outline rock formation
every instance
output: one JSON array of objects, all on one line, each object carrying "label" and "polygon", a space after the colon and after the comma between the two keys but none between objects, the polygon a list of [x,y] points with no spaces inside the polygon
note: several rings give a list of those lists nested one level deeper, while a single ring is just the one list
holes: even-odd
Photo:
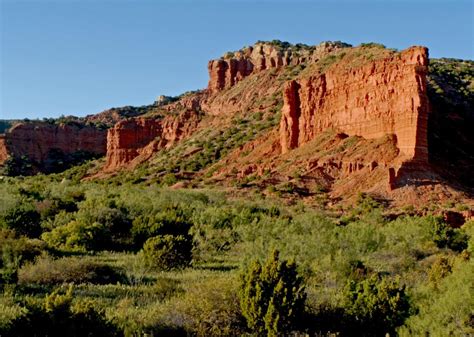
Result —
[{"label": "rock formation", "polygon": [[8,155],[7,143],[6,145],[5,135],[0,135],[0,165],[5,162],[8,158],[9,154]]},{"label": "rock formation", "polygon": [[0,165],[3,164],[8,157],[20,157],[27,156],[28,159],[40,165],[45,162],[53,151],[59,152],[66,155],[81,151],[99,155],[104,155],[106,151],[106,131],[98,129],[94,127],[76,124],[53,124],[38,122],[20,123],[11,128],[6,134],[0,137]]},{"label": "rock formation", "polygon": [[428,50],[423,47],[412,47],[398,54],[368,63],[359,67],[351,67],[342,60],[331,67],[323,74],[318,74],[305,78],[288,82],[284,90],[284,102],[280,127],[280,138],[283,153],[307,143],[324,130],[331,128],[350,135],[357,135],[369,139],[378,138],[386,134],[395,134],[397,141],[397,146],[405,160],[424,162],[428,161],[427,136],[427,124],[429,105],[426,90],[426,79],[428,60]]},{"label": "rock formation", "polygon": [[[151,162],[150,167],[174,159],[173,167],[193,167],[193,161],[206,163],[191,171],[223,182],[251,177],[261,185],[288,182],[296,183],[309,190],[325,188],[335,198],[342,198],[358,191],[370,191],[405,201],[408,194],[412,203],[427,193],[449,196],[450,191],[441,186],[445,181],[440,172],[462,171],[456,167],[464,167],[468,177],[474,160],[472,129],[472,84],[471,77],[472,61],[436,60],[428,66],[428,50],[423,47],[412,47],[399,53],[372,42],[353,48],[341,42],[326,42],[316,46],[296,45],[278,41],[258,43],[208,63],[209,83],[206,89],[174,97],[162,96],[153,104],[143,106],[115,108],[81,119],[81,126],[40,123],[22,123],[0,138],[0,164],[10,156],[20,157],[24,155],[37,162],[45,161],[53,149],[63,152],[88,151],[106,155],[105,176],[121,168],[131,168],[150,159],[160,149],[171,149]],[[105,131],[83,126],[93,124],[110,128],[106,137]],[[183,139],[185,143],[174,151],[171,147]],[[472,181],[472,177],[457,180],[453,175],[453,182]],[[208,144],[207,148],[198,145],[195,141]],[[195,131],[198,136],[185,140]],[[455,151],[454,161],[447,160]],[[442,165],[447,161],[451,166]],[[430,128],[428,136],[428,116]]]},{"label": "rock formation", "polygon": [[248,47],[234,53],[229,53],[225,55],[220,59],[208,61],[209,80],[208,91],[212,94],[234,85],[245,77],[263,70],[284,66],[292,65],[296,65],[307,62],[314,62],[331,52],[338,49],[351,46],[347,44],[339,42],[324,42],[317,46],[312,47],[306,46],[280,45],[267,42],[258,42],[254,46]]},{"label": "rock formation", "polygon": [[199,124],[200,117],[198,112],[191,110],[187,110],[177,115],[168,115],[161,119],[153,119],[140,117],[121,121],[108,131],[107,140],[107,159],[104,171],[113,171],[125,166],[129,165],[133,166],[150,158],[152,154],[158,150],[169,146],[191,134]]},{"label": "rock formation", "polygon": [[105,168],[107,170],[113,170],[131,161],[140,154],[141,150],[158,136],[161,132],[161,125],[160,121],[142,118],[135,118],[122,121],[118,123],[108,131],[107,140],[107,162]]}]

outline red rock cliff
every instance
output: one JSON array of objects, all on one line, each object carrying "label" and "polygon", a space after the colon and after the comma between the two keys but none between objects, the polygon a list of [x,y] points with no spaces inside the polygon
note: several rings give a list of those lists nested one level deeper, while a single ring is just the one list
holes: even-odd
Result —
[{"label": "red rock cliff", "polygon": [[0,135],[0,165],[5,162],[8,158],[8,150],[6,144],[5,137],[4,135]]},{"label": "red rock cliff", "polygon": [[71,125],[62,124],[58,125],[43,123],[20,123],[11,128],[7,133],[0,138],[0,165],[10,156],[15,156],[20,157],[26,155],[31,160],[40,164],[48,159],[51,150],[58,150],[66,154],[71,154],[78,151],[83,151],[101,155],[106,153],[106,131],[87,126]]},{"label": "red rock cliff", "polygon": [[427,139],[427,123],[429,106],[426,89],[426,79],[428,60],[428,50],[423,47],[412,47],[395,55],[368,63],[356,68],[350,67],[342,60],[328,69],[324,74],[320,74],[304,79],[291,81],[286,84],[284,91],[284,103],[280,128],[280,136],[282,152],[286,152],[310,141],[319,133],[328,128],[336,129],[349,135],[357,135],[368,139],[381,137],[386,134],[396,134],[397,146],[405,160],[424,162],[428,160]]},{"label": "red rock cliff", "polygon": [[324,42],[317,46],[298,48],[294,46],[283,47],[269,43],[257,43],[253,46],[245,48],[237,52],[224,55],[221,59],[213,60],[208,62],[209,79],[208,89],[211,94],[232,86],[239,81],[248,76],[254,73],[267,69],[290,65],[297,65],[306,62],[316,61],[334,50],[350,46],[346,44],[335,42]]},{"label": "red rock cliff", "polygon": [[110,129],[107,136],[107,161],[104,170],[110,172],[125,166],[138,164],[150,158],[152,154],[158,150],[169,146],[191,134],[198,125],[200,118],[198,113],[194,111],[188,110],[176,115],[169,115],[160,120],[147,118],[137,118],[125,120],[116,124],[114,128]]}]

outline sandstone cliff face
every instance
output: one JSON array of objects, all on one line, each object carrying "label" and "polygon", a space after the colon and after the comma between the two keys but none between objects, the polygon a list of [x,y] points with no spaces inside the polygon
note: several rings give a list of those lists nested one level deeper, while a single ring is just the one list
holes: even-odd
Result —
[{"label": "sandstone cliff face", "polygon": [[137,118],[125,120],[118,123],[113,128],[109,129],[107,137],[107,161],[104,170],[110,172],[126,166],[134,166],[148,159],[158,150],[172,145],[176,142],[190,135],[196,128],[199,122],[200,118],[199,114],[192,110],[187,110],[177,115],[169,115],[161,119]]},{"label": "sandstone cliff face", "polygon": [[11,128],[5,135],[0,138],[0,165],[10,156],[17,157],[27,156],[32,161],[41,164],[48,159],[52,151],[58,151],[64,154],[71,154],[80,151],[101,155],[105,154],[106,150],[106,131],[87,126],[71,125],[60,124],[56,125],[44,123],[20,123]]},{"label": "sandstone cliff face", "polygon": [[155,139],[161,132],[161,125],[160,121],[150,119],[138,118],[120,121],[113,128],[109,129],[107,137],[107,162],[105,168],[107,170],[113,170],[133,160],[145,146]]},{"label": "sandstone cliff face", "polygon": [[350,135],[357,135],[369,139],[378,138],[388,134],[395,134],[397,141],[397,146],[405,160],[424,162],[428,161],[427,136],[427,122],[429,111],[429,105],[426,90],[426,79],[428,60],[428,50],[423,47],[412,47],[396,55],[371,62],[358,68],[349,67],[343,60],[330,67],[324,74],[288,82],[284,90],[284,103],[280,128],[280,137],[283,154],[314,139],[316,135],[327,129],[331,128]]},{"label": "sandstone cliff face", "polygon": [[8,158],[8,150],[6,144],[5,137],[4,135],[0,135],[0,165],[5,162]]},{"label": "sandstone cliff face", "polygon": [[209,79],[208,89],[211,94],[215,93],[232,86],[246,77],[252,74],[268,69],[291,65],[296,65],[307,62],[314,62],[318,60],[322,57],[335,50],[349,46],[346,44],[334,42],[324,42],[319,45],[314,47],[303,48],[289,47],[285,48],[267,43],[259,43],[232,54],[232,56],[224,56],[223,58],[209,61],[208,68],[210,80]]}]

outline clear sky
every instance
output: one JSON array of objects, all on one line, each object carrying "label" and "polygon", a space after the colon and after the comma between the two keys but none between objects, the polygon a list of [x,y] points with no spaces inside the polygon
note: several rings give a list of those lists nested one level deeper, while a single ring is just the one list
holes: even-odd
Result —
[{"label": "clear sky", "polygon": [[176,95],[185,91],[203,88],[207,85],[207,60],[221,56],[226,51],[239,49],[260,40],[280,39],[295,43],[315,44],[327,40],[339,40],[356,45],[362,42],[380,42],[389,47],[403,49],[414,44],[429,46],[431,57],[448,57],[473,59],[474,27],[473,1],[439,0],[306,1],[290,0],[259,1],[241,0],[190,1],[100,0],[0,0],[0,49],[0,119],[57,117],[63,114],[84,115],[99,112],[112,107],[151,104],[159,94]]}]

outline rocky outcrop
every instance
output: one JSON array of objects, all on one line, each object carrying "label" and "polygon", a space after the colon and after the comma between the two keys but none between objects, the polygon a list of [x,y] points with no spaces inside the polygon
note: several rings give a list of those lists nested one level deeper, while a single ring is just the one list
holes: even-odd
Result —
[{"label": "rocky outcrop", "polygon": [[131,161],[140,154],[140,151],[160,134],[162,129],[160,121],[142,118],[135,118],[122,121],[116,124],[113,128],[109,129],[107,137],[107,160],[105,170],[111,171]]},{"label": "rocky outcrop", "polygon": [[191,110],[187,110],[177,115],[168,115],[161,119],[141,118],[137,118],[125,120],[118,123],[113,128],[109,129],[107,137],[107,161],[104,170],[110,172],[128,166],[134,166],[150,158],[154,153],[160,149],[168,147],[174,144],[178,141],[190,135],[196,128],[200,120],[200,116],[198,112]]},{"label": "rocky outcrop", "polygon": [[350,45],[339,42],[324,42],[319,45],[310,47],[306,46],[279,44],[262,42],[233,53],[229,53],[220,59],[209,61],[208,65],[209,77],[208,91],[212,94],[232,86],[244,78],[250,75],[267,69],[310,62],[315,62],[334,50],[350,46]]},{"label": "rocky outcrop", "polygon": [[430,110],[426,90],[426,79],[428,60],[428,50],[423,47],[412,47],[399,53],[355,68],[343,60],[330,67],[325,73],[298,80],[289,81],[284,90],[284,103],[280,127],[280,137],[283,154],[314,139],[316,135],[327,129],[332,128],[349,135],[357,135],[369,139],[378,138],[387,134],[394,134],[403,160],[422,163],[428,161],[427,136],[427,121]]},{"label": "rocky outcrop", "polygon": [[49,159],[53,152],[57,155],[58,153],[66,155],[78,152],[86,152],[97,155],[104,155],[106,151],[106,131],[98,129],[92,126],[87,126],[74,123],[70,124],[59,124],[39,123],[34,122],[32,123],[20,123],[11,128],[6,134],[0,137],[0,164],[3,164],[8,157],[20,157],[27,156],[29,160],[40,165]]},{"label": "rocky outcrop", "polygon": [[8,158],[9,155],[8,154],[7,143],[6,145],[5,135],[0,135],[0,165],[5,162]]}]

